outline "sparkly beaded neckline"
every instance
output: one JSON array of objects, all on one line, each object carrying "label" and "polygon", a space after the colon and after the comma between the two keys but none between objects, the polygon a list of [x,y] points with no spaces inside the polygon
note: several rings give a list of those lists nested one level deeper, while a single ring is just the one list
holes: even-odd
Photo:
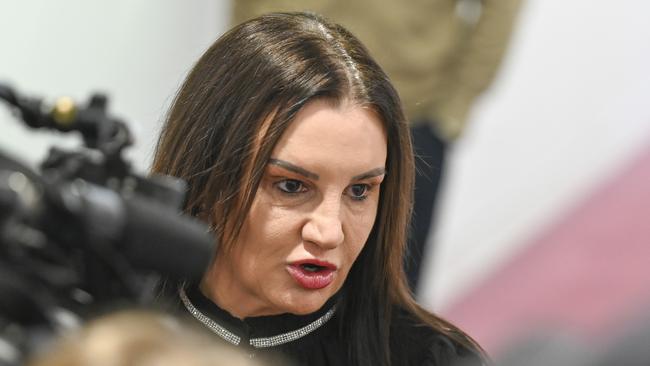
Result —
[{"label": "sparkly beaded neckline", "polygon": [[[317,319],[303,327],[292,331],[268,337],[252,338],[249,341],[250,346],[257,348],[265,348],[272,347],[288,343],[301,338],[311,333],[323,325],[332,318],[336,310],[336,305],[333,305],[327,312]],[[185,307],[191,315],[217,335],[226,341],[236,346],[240,345],[242,338],[218,323],[206,315],[196,308],[187,295],[184,286],[180,286],[178,292],[179,296]]]}]

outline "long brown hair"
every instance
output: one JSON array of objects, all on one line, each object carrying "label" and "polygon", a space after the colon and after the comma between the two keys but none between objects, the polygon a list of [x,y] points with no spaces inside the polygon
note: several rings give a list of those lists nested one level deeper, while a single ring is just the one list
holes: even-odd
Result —
[{"label": "long brown hair", "polygon": [[402,266],[412,201],[414,166],[409,130],[398,95],[385,74],[358,40],[342,27],[309,13],[276,13],[262,16],[240,24],[225,34],[208,49],[192,70],[177,95],[162,131],[154,158],[153,171],[183,178],[189,183],[186,211],[210,223],[219,241],[219,253],[230,250],[245,220],[274,146],[300,109],[315,98],[326,98],[336,104],[347,100],[374,111],[383,122],[388,139],[387,173],[382,185],[377,218],[366,245],[353,266],[342,289],[339,315],[342,335],[350,342],[350,364],[390,365],[389,336],[391,314],[395,306],[405,309],[421,320],[465,346],[476,349],[474,342],[454,326],[420,308],[413,299],[407,287]]}]

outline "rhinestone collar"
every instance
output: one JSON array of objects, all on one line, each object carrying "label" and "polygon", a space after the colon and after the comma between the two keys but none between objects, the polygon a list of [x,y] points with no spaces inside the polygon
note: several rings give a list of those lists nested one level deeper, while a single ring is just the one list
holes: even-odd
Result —
[{"label": "rhinestone collar", "polygon": [[[303,327],[289,332],[269,337],[253,338],[249,339],[249,344],[255,348],[265,348],[272,347],[291,342],[301,338],[314,331],[326,323],[334,314],[336,310],[336,304],[323,315],[314,321]],[[188,312],[207,327],[213,332],[226,341],[234,345],[239,345],[242,338],[238,336],[219,324],[215,321],[204,314],[194,306],[186,294],[184,286],[179,286],[179,296]]]}]

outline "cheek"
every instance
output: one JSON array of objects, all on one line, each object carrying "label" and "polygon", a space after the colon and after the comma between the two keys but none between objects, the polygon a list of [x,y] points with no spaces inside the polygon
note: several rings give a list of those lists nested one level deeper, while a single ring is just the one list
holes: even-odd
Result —
[{"label": "cheek", "polygon": [[347,244],[346,249],[347,255],[351,263],[354,261],[364,247],[376,219],[376,208],[367,212],[362,214],[356,213],[347,215],[346,220],[347,231],[346,236],[347,237],[346,244]]},{"label": "cheek", "polygon": [[252,210],[242,231],[243,236],[250,251],[252,256],[259,256],[268,255],[268,253],[279,254],[284,252],[283,247],[289,249],[294,241],[293,238],[298,231],[299,219],[294,211],[279,206],[275,206],[263,203],[258,203]]}]

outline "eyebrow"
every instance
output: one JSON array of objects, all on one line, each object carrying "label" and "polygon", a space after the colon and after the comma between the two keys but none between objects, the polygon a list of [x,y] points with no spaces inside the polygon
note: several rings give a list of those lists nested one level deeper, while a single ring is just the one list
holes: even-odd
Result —
[{"label": "eyebrow", "polygon": [[[271,158],[269,160],[269,164],[275,165],[308,178],[315,180],[317,180],[320,178],[318,174],[309,171],[305,169],[283,160]],[[354,176],[351,180],[359,180],[366,179],[386,174],[386,169],[383,167],[373,169],[361,174]]]},{"label": "eyebrow", "polygon": [[310,179],[317,180],[319,179],[319,175],[297,166],[289,162],[282,160],[271,158],[269,160],[269,164],[275,165],[303,176]]},{"label": "eyebrow", "polygon": [[379,168],[376,168],[362,174],[353,177],[352,180],[361,180],[375,177],[380,176],[386,174],[386,169],[383,167]]}]

